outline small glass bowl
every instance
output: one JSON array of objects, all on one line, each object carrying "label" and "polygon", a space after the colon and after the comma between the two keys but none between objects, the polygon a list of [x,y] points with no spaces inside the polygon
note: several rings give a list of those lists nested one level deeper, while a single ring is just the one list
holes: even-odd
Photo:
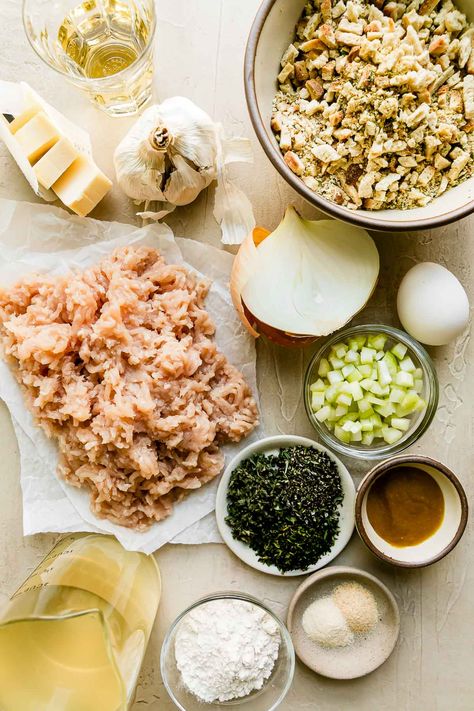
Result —
[{"label": "small glass bowl", "polygon": [[[399,453],[416,442],[423,435],[430,425],[437,410],[439,395],[438,381],[434,365],[425,349],[414,339],[406,333],[394,327],[376,324],[370,324],[350,327],[338,332],[327,339],[311,360],[306,372],[304,386],[304,399],[306,411],[309,419],[323,443],[330,448],[346,456],[371,460],[385,458]],[[388,338],[387,344],[389,348],[399,342],[408,347],[407,356],[411,357],[417,368],[421,368],[423,372],[423,391],[419,394],[426,401],[426,409],[410,417],[411,425],[400,440],[393,444],[387,444],[383,439],[369,446],[358,443],[347,444],[339,440],[324,423],[320,423],[315,417],[311,407],[311,394],[310,387],[318,378],[319,361],[327,355],[334,344],[341,342],[346,342],[349,338],[359,335],[375,335],[384,333]]]},{"label": "small glass bowl", "polygon": [[[166,690],[176,706],[183,711],[205,711],[211,709],[226,709],[237,706],[242,707],[246,705],[254,711],[272,711],[278,707],[288,692],[292,683],[295,669],[295,656],[293,644],[289,632],[279,618],[268,608],[258,600],[244,593],[228,592],[221,592],[200,599],[180,614],[172,624],[167,633],[161,651],[161,674]],[[193,610],[199,606],[219,600],[236,600],[248,602],[262,609],[274,619],[278,626],[281,639],[279,653],[271,675],[262,688],[244,697],[230,701],[223,702],[205,703],[189,692],[182,681],[181,674],[177,667],[175,655],[175,641],[177,632],[184,618]]]}]

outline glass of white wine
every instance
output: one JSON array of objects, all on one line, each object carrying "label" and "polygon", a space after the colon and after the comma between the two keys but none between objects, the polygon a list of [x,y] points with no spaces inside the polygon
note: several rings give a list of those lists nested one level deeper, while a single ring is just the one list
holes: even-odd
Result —
[{"label": "glass of white wine", "polygon": [[58,0],[23,0],[23,18],[26,34],[34,50],[48,65],[85,91],[97,106],[113,116],[121,116],[135,114],[151,98],[153,70],[153,48],[156,23],[154,0]]}]

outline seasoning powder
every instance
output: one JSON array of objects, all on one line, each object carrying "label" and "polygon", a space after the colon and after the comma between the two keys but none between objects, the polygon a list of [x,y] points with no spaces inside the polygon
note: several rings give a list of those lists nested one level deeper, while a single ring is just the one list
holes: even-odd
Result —
[{"label": "seasoning powder", "polygon": [[271,674],[278,656],[281,639],[278,625],[272,617],[259,607],[245,601],[229,599],[210,601],[197,607],[188,613],[180,624],[175,641],[175,657],[183,682],[190,692],[204,702],[222,702],[243,697],[262,687]]}]

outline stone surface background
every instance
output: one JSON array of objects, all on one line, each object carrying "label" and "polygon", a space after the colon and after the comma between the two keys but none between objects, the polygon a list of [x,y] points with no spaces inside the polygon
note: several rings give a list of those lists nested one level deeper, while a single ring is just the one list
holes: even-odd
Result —
[{"label": "stone surface background", "polygon": [[[293,689],[281,707],[282,711],[342,711],[349,708],[361,711],[470,711],[474,708],[473,646],[472,623],[474,614],[472,524],[455,552],[432,568],[416,571],[397,570],[378,562],[355,536],[336,562],[363,567],[381,578],[393,591],[400,605],[402,628],[399,644],[387,664],[366,678],[342,684],[316,676],[298,663]],[[318,217],[277,175],[253,137],[245,105],[242,82],[242,58],[246,37],[259,0],[158,0],[156,91],[158,99],[183,93],[224,123],[230,133],[249,136],[254,140],[255,165],[236,168],[234,173],[253,200],[258,223],[270,228],[276,226],[287,203],[296,204],[307,217]],[[158,666],[161,643],[169,623],[182,609],[198,597],[220,589],[243,590],[261,598],[283,617],[299,579],[283,580],[259,574],[244,566],[223,546],[168,546],[156,555],[163,573],[163,598],[132,711],[170,711],[174,708],[162,685]],[[19,0],[0,0],[1,79],[29,81],[38,92],[91,132],[96,159],[103,169],[112,176],[112,152],[131,121],[107,118],[92,107],[78,91],[41,63],[29,46],[23,32]],[[431,430],[412,450],[441,459],[457,473],[471,498],[473,491],[473,346],[469,331],[447,348],[432,349],[440,380],[440,407]],[[436,261],[448,267],[462,280],[474,304],[473,218],[436,231],[413,234],[375,234],[382,260],[381,279],[373,299],[358,320],[397,324],[394,302],[396,289],[404,273],[417,261]],[[7,410],[0,404],[0,603],[10,595],[54,543],[54,536],[22,537],[18,450]],[[262,342],[258,344],[260,394],[267,433],[291,433],[312,436],[302,403],[302,378],[312,350],[288,351]],[[210,189],[191,207],[179,211],[168,220],[177,234],[219,245],[219,233],[212,216],[213,196]],[[0,148],[0,196],[29,201],[35,198],[2,144]],[[134,207],[117,188],[93,216],[134,223]],[[357,482],[369,467],[346,461]]]}]

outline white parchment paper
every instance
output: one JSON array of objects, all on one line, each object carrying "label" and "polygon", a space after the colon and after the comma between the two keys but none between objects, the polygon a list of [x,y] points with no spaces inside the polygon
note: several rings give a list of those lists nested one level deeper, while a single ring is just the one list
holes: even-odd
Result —
[{"label": "white parchment paper", "polygon": [[[0,199],[0,285],[4,287],[15,282],[21,275],[35,270],[61,274],[72,268],[85,269],[116,248],[129,244],[146,244],[158,248],[168,262],[184,264],[211,279],[212,283],[206,306],[216,325],[216,343],[233,364],[240,369],[256,395],[256,360],[254,343],[242,326],[232,306],[227,285],[232,261],[231,255],[190,239],[175,239],[168,225],[156,224],[139,229],[126,224],[106,222],[72,216],[58,208]],[[19,445],[21,461],[21,484],[23,496],[23,527],[25,535],[43,532],[95,531],[113,534],[128,549],[152,553],[167,542],[194,543],[220,541],[213,514],[217,480],[189,494],[185,500],[176,506],[172,515],[164,521],[153,525],[147,532],[138,533],[97,518],[90,510],[88,490],[80,490],[55,477],[58,455],[54,441],[47,439],[25,406],[21,390],[9,367],[0,359],[0,396],[9,408]],[[250,442],[262,436],[260,428],[240,444],[224,446],[226,461]]]}]

